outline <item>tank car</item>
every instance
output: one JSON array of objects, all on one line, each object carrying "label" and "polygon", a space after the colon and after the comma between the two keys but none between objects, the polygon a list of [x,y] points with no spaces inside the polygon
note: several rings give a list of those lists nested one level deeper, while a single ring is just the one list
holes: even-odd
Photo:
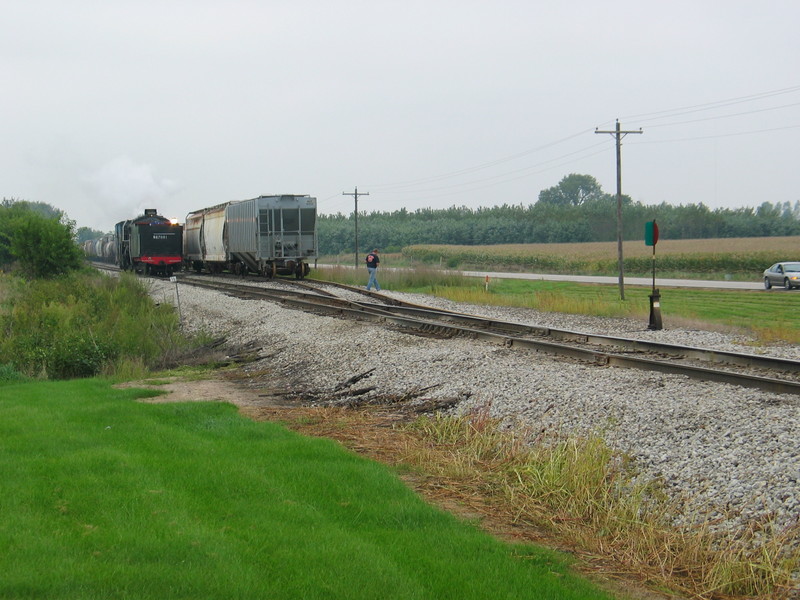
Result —
[{"label": "tank car", "polygon": [[93,257],[94,249],[94,240],[87,240],[80,244],[85,256],[90,259]]},{"label": "tank car", "polygon": [[109,263],[116,264],[116,241],[113,236],[104,236],[103,253],[103,260]]},{"label": "tank car", "polygon": [[118,267],[125,270],[133,270],[138,273],[170,276],[181,264],[183,228],[158,214],[156,209],[146,209],[142,215],[134,219],[118,222],[115,227],[115,246],[114,253]]},{"label": "tank car", "polygon": [[186,268],[214,273],[225,270],[239,274],[258,273],[270,278],[279,275],[293,275],[300,280],[310,272],[308,261],[317,258],[316,198],[305,195],[273,195],[238,201],[232,201],[192,212],[186,217],[184,241],[184,263]]}]

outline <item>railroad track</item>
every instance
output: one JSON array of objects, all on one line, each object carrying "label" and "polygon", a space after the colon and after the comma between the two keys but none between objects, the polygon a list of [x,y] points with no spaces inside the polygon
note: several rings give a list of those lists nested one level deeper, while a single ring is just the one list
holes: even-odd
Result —
[{"label": "railroad track", "polygon": [[528,351],[565,357],[602,366],[640,369],[753,388],[781,394],[800,394],[800,361],[743,353],[739,353],[532,326],[439,309],[401,301],[378,293],[331,282],[283,279],[267,283],[262,279],[257,280],[261,285],[250,285],[227,278],[187,275],[178,277],[182,283],[219,291],[236,297],[274,301],[299,310],[346,318],[376,322],[416,334],[443,338],[465,336]]}]

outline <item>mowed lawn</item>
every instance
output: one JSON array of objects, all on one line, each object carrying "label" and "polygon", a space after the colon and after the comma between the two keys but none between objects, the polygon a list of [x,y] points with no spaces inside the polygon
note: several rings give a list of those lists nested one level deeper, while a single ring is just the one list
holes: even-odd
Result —
[{"label": "mowed lawn", "polygon": [[564,556],[530,546],[505,544],[448,514],[428,506],[383,465],[361,458],[328,440],[302,437],[274,423],[254,422],[240,416],[233,406],[221,403],[146,404],[134,400],[151,392],[113,389],[107,381],[94,379],[0,385],[0,599],[169,599],[428,598],[433,599],[510,598],[610,598],[572,573]]}]

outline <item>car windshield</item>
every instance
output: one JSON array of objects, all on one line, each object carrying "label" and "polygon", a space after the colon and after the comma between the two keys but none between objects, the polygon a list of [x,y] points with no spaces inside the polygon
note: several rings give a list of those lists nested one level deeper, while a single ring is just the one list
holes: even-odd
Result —
[{"label": "car windshield", "polygon": [[800,270],[800,262],[796,262],[798,263],[785,263],[784,266],[784,271],[787,272],[799,272]]}]

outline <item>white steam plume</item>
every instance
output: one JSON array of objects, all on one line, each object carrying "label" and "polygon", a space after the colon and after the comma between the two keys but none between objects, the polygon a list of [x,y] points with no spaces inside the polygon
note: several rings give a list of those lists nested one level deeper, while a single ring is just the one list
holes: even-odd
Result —
[{"label": "white steam plume", "polygon": [[176,181],[164,178],[158,178],[151,165],[136,163],[127,156],[122,156],[109,161],[94,172],[84,177],[83,181],[89,194],[97,201],[96,205],[102,213],[103,220],[113,223],[140,215],[147,208],[156,208],[160,214],[170,213],[169,200],[181,187]]}]

